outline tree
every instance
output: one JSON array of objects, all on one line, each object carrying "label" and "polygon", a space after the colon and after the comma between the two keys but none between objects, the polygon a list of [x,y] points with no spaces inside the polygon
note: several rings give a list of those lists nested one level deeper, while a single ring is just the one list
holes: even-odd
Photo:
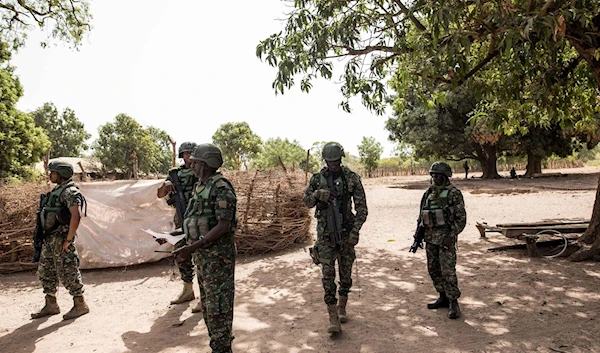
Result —
[{"label": "tree", "polygon": [[[31,0],[27,1],[17,0],[3,0],[0,4],[0,40],[10,45],[13,51],[24,45],[27,31],[36,26],[43,30],[49,30],[49,38],[64,42],[75,47],[79,45],[84,36],[91,28],[90,21],[89,0]],[[46,46],[49,42],[43,41],[41,46]]]},{"label": "tree", "polygon": [[380,157],[383,152],[383,148],[381,144],[372,137],[363,137],[361,143],[358,147],[360,159],[360,162],[365,168],[369,177],[370,177],[373,170],[377,168]]},{"label": "tree", "polygon": [[[443,2],[423,0],[408,2],[401,0],[374,0],[332,1],[298,0],[288,15],[285,30],[262,41],[257,47],[257,55],[279,69],[272,87],[280,94],[294,85],[296,76],[301,75],[300,88],[308,93],[312,80],[318,77],[332,78],[333,60],[345,59],[341,90],[345,99],[340,105],[349,111],[348,98],[357,95],[361,96],[363,104],[377,113],[383,113],[387,102],[386,81],[398,95],[395,104],[402,105],[405,93],[425,84],[430,92],[461,86],[471,86],[480,101],[477,117],[488,115],[498,129],[519,129],[520,120],[542,126],[555,122],[578,131],[597,130],[594,120],[600,109],[597,99],[600,82],[600,3],[596,1],[507,1],[501,2],[452,0]],[[592,245],[592,250],[577,259],[600,253],[600,189],[594,208],[591,225],[581,241]],[[530,114],[535,107],[538,114]]]},{"label": "tree", "polygon": [[115,117],[114,122],[109,122],[99,127],[99,136],[93,145],[95,150],[94,153],[99,159],[106,170],[126,173],[130,178],[134,170],[134,155],[137,160],[138,171],[146,174],[158,172],[160,167],[164,173],[165,152],[170,150],[168,145],[161,141],[162,147],[156,142],[155,138],[162,135],[161,130],[154,128],[144,128],[139,123],[129,116],[125,114],[120,114]]},{"label": "tree", "polygon": [[172,165],[172,146],[169,140],[167,132],[161,129],[157,128],[153,126],[150,126],[146,129],[152,138],[152,140],[156,142],[158,148],[158,152],[154,156],[154,161],[152,167],[152,169],[160,173],[166,174],[171,169]]},{"label": "tree", "polygon": [[224,159],[224,165],[228,168],[238,170],[260,152],[260,147],[262,142],[259,136],[253,133],[247,122],[230,122],[221,125],[212,136],[213,143],[221,149]]},{"label": "tree", "polygon": [[50,145],[48,138],[42,129],[35,126],[33,119],[28,115],[16,109],[16,103],[23,94],[23,90],[19,81],[14,75],[14,69],[8,65],[10,54],[5,43],[0,42],[0,150],[0,177],[5,177],[10,175],[23,176],[26,172],[26,167],[40,160]]},{"label": "tree", "polygon": [[[294,166],[304,169],[306,158],[306,150],[295,140],[291,141],[282,138],[269,139],[262,145],[262,150],[253,161],[253,165],[257,168],[263,170],[271,168],[275,168],[280,166],[279,157],[287,167]],[[309,162],[309,170],[314,172],[318,167],[318,161],[312,156]]]},{"label": "tree", "polygon": [[470,115],[477,105],[475,97],[462,89],[447,94],[443,102],[432,104],[420,100],[413,95],[409,95],[402,110],[394,110],[394,117],[387,119],[386,128],[390,133],[390,140],[408,144],[413,148],[414,158],[436,158],[456,160],[469,159],[477,160],[481,165],[483,173],[482,178],[498,178],[497,163],[497,156],[508,144],[507,137],[495,131],[488,129],[484,123],[470,121]]},{"label": "tree", "polygon": [[53,103],[46,103],[31,113],[36,125],[42,128],[48,136],[51,142],[50,153],[50,158],[65,157],[79,157],[83,151],[89,148],[85,141],[92,136],[84,130],[84,125],[76,116],[73,110],[66,108],[60,115]]}]

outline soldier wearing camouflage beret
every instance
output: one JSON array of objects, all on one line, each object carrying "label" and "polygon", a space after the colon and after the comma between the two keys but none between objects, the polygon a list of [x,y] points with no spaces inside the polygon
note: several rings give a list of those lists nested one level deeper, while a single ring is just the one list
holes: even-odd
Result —
[{"label": "soldier wearing camouflage beret", "polygon": [[[329,322],[328,332],[335,333],[342,331],[340,323],[345,323],[348,319],[346,309],[349,293],[352,286],[352,267],[356,257],[354,247],[359,242],[359,233],[367,217],[368,212],[365,193],[360,177],[342,164],[342,158],[345,154],[342,146],[336,142],[329,142],[323,148],[322,157],[327,165],[321,171],[313,175],[304,193],[303,201],[309,208],[316,207],[315,216],[317,220],[317,239],[314,247],[310,249],[314,263],[322,265],[322,280],[324,291],[324,300],[328,308]],[[339,283],[339,290],[335,282],[336,272],[335,265],[338,261]],[[336,296],[336,289],[338,289],[339,301]],[[352,210],[354,205],[355,214]]]},{"label": "soldier wearing camouflage beret", "polygon": [[89,310],[83,296],[84,291],[81,273],[79,269],[80,261],[77,250],[74,245],[77,229],[80,223],[81,216],[80,211],[85,204],[85,200],[78,187],[72,180],[73,168],[71,164],[56,159],[48,164],[50,182],[57,184],[55,188],[47,194],[40,214],[44,237],[38,269],[38,273],[45,295],[45,306],[38,312],[31,314],[32,320],[61,313],[56,298],[59,281],[68,289],[71,296],[73,296],[74,306],[67,314],[63,315],[63,319],[68,320],[87,314]]},{"label": "soldier wearing camouflage beret", "polygon": [[[458,234],[462,232],[466,224],[466,214],[464,200],[461,192],[448,180],[452,175],[452,171],[449,165],[443,162],[434,162],[429,171],[432,183],[423,196],[420,205],[420,213],[418,219],[418,228],[424,229],[424,240],[426,244],[426,248],[428,271],[433,282],[435,288],[439,294],[439,298],[427,304],[428,309],[449,308],[448,317],[456,320],[461,314],[457,300],[461,295],[456,274],[456,263],[457,259],[456,248]],[[415,242],[409,251],[416,252],[417,248],[422,246],[422,239],[418,236],[419,230],[415,235]]]},{"label": "soldier wearing camouflage beret", "polygon": [[231,352],[234,293],[234,277],[236,250],[234,240],[235,229],[237,222],[236,218],[237,202],[235,191],[231,183],[218,170],[223,164],[222,154],[219,148],[212,144],[199,144],[191,154],[191,166],[199,180],[195,186],[184,217],[183,227],[188,245],[173,251],[180,260],[193,256],[200,290],[200,301],[198,305],[203,314],[210,338],[210,345],[213,353],[226,353]]},{"label": "soldier wearing camouflage beret", "polygon": [[[196,143],[187,141],[181,144],[178,150],[178,157],[184,160],[184,164],[176,168],[178,180],[182,187],[185,198],[184,204],[187,204],[191,196],[194,185],[198,180],[191,168],[191,161],[190,157],[192,152],[196,146]],[[191,258],[181,261],[175,260],[176,264],[179,269],[181,278],[183,282],[183,287],[182,291],[177,298],[173,299],[170,303],[175,304],[185,303],[195,299],[195,296],[192,285],[194,274],[193,266]],[[157,197],[161,198],[168,196],[168,204],[174,206],[176,196],[171,175],[169,175],[165,181],[157,191]],[[175,213],[173,221],[176,228],[182,227],[182,220],[179,219],[177,212]],[[185,238],[174,245],[176,249],[185,245]],[[161,245],[167,241],[163,239],[156,239]]]}]

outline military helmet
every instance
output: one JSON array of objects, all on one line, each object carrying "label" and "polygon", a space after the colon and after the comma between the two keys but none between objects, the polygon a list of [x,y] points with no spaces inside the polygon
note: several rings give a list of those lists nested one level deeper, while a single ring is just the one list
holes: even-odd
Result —
[{"label": "military helmet", "polygon": [[429,174],[443,174],[447,176],[448,178],[452,176],[452,170],[450,166],[447,163],[443,162],[434,162],[431,166],[429,172]]},{"label": "military helmet", "polygon": [[197,145],[192,152],[190,159],[205,162],[208,166],[212,168],[217,169],[222,166],[223,162],[222,154],[220,149],[215,145],[206,143]]},{"label": "military helmet", "polygon": [[188,141],[185,142],[184,142],[179,146],[178,153],[178,158],[183,158],[183,153],[186,152],[192,152],[197,145],[196,143]]},{"label": "military helmet", "polygon": [[326,161],[333,161],[338,160],[345,156],[344,150],[340,143],[334,142],[328,142],[328,143],[324,145],[322,152],[322,158]]},{"label": "military helmet", "polygon": [[73,166],[69,163],[65,161],[57,160],[52,160],[48,165],[48,170],[56,172],[60,175],[66,179],[68,179],[72,177],[74,172],[73,171]]}]

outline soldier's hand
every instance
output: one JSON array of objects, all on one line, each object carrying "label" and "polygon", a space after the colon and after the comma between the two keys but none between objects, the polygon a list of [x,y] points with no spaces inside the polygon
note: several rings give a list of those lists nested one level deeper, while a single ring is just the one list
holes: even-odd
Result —
[{"label": "soldier's hand", "polygon": [[347,242],[350,245],[354,246],[358,243],[359,239],[359,231],[354,229],[352,229],[349,233],[348,235]]},{"label": "soldier's hand", "polygon": [[441,246],[445,249],[452,249],[454,248],[456,243],[455,236],[453,235],[448,235],[443,238]]},{"label": "soldier's hand", "polygon": [[330,202],[330,197],[332,196],[330,191],[326,189],[320,189],[313,192],[313,197],[314,197],[318,200],[324,202]]},{"label": "soldier's hand", "polygon": [[62,245],[62,251],[66,252],[70,252],[69,247],[71,243],[72,242],[70,242],[66,240],[65,240]]},{"label": "soldier's hand", "polygon": [[190,259],[191,255],[193,252],[193,250],[190,245],[186,245],[177,249],[172,252],[178,261],[185,261],[189,259]]},{"label": "soldier's hand", "polygon": [[158,244],[162,245],[168,242],[167,241],[167,240],[163,238],[155,238],[155,240]]},{"label": "soldier's hand", "polygon": [[173,182],[166,180],[163,184],[163,188],[169,193],[174,191],[174,187],[172,183]]}]

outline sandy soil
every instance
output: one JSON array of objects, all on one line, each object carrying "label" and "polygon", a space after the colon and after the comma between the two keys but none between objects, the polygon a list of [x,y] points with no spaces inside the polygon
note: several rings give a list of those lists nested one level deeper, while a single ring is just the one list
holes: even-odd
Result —
[{"label": "sandy soil", "polygon": [[[234,352],[241,352],[529,352],[600,352],[600,344],[596,335],[600,328],[600,264],[595,262],[573,263],[560,259],[527,258],[524,250],[487,252],[488,248],[510,243],[507,239],[496,233],[481,239],[474,225],[478,220],[490,223],[537,221],[548,219],[581,219],[590,217],[598,179],[598,169],[586,168],[584,174],[553,178],[490,181],[456,179],[455,184],[463,190],[468,212],[468,224],[459,241],[458,278],[463,295],[460,300],[463,316],[455,321],[447,319],[447,310],[429,311],[424,305],[436,295],[427,273],[424,250],[412,255],[407,251],[412,241],[419,200],[427,184],[427,177],[399,177],[365,180],[370,214],[358,244],[355,283],[349,304],[350,321],[343,325],[343,333],[335,338],[326,333],[327,313],[323,302],[319,268],[310,262],[306,244],[277,254],[239,258],[236,270],[236,297],[234,327]],[[86,295],[92,313],[66,323],[60,315],[31,322],[28,315],[41,307],[43,296],[34,272],[0,276],[0,352],[209,352],[207,331],[200,315],[190,313],[195,302],[169,307],[169,302],[181,289],[176,271],[168,260],[157,263],[127,268],[83,271]],[[58,302],[65,313],[72,303],[65,289],[61,288]]]}]

